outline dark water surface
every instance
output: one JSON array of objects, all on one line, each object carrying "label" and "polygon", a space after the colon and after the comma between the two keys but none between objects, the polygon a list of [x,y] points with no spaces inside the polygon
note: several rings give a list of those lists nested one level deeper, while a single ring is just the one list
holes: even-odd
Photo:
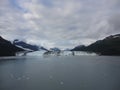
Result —
[{"label": "dark water surface", "polygon": [[67,56],[69,57],[63,56],[65,57],[15,57],[1,58],[0,61],[0,90],[120,90],[120,57],[116,57],[98,56]]}]

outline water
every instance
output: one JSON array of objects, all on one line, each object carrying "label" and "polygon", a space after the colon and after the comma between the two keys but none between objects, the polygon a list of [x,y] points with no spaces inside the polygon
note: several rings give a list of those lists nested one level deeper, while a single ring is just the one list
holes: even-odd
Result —
[{"label": "water", "polygon": [[54,56],[49,57],[29,56],[25,56],[23,57],[11,57],[1,58],[0,61],[0,90],[120,90],[120,57],[97,56],[58,56],[60,57]]}]

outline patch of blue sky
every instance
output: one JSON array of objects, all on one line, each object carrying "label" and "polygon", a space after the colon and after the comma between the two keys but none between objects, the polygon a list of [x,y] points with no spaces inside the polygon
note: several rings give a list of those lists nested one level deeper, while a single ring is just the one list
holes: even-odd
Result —
[{"label": "patch of blue sky", "polygon": [[19,5],[18,1],[16,0],[9,0],[11,1],[11,5],[15,8],[22,11],[23,12],[27,12],[27,10]]},{"label": "patch of blue sky", "polygon": [[51,0],[40,0],[40,4],[41,3],[47,7],[53,7],[53,4]]}]

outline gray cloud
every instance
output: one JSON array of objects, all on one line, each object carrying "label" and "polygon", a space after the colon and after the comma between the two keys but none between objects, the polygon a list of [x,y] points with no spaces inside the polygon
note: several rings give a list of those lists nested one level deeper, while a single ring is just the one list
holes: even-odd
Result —
[{"label": "gray cloud", "polygon": [[98,1],[94,0],[2,0],[0,4],[0,34],[6,38],[10,40],[12,40],[16,38],[22,39],[26,39],[27,42],[31,43],[35,43],[46,46],[47,47],[52,47],[56,46],[61,47],[73,47],[80,44],[87,44],[91,43],[108,35],[113,34],[120,33],[120,21],[119,17],[120,13],[119,9],[120,7],[120,1],[118,0],[102,0]]}]

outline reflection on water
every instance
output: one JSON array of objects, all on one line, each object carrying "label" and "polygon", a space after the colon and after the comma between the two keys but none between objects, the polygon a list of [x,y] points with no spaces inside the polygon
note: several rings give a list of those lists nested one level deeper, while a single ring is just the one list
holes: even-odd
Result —
[{"label": "reflection on water", "polygon": [[0,58],[0,90],[120,90],[120,85],[119,87],[120,80],[119,82],[120,76],[120,57],[114,57],[90,56],[67,56],[69,57],[63,56],[59,57],[53,56],[54,57],[45,58],[37,56],[36,57],[32,56],[27,56],[25,57],[8,57]]}]

